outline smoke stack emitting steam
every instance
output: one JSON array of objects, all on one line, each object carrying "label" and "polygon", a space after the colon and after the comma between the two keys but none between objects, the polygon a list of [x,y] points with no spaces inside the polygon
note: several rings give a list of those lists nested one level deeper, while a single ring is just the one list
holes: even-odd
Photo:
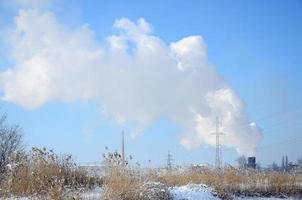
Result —
[{"label": "smoke stack emitting steam", "polygon": [[162,39],[152,34],[152,26],[143,19],[139,19],[136,23],[124,18],[118,20],[113,24],[119,34],[108,36],[102,46],[96,40],[93,32],[87,25],[71,29],[62,24],[58,23],[53,13],[34,10],[21,10],[15,20],[15,26],[10,32],[8,41],[12,49],[12,55],[16,65],[0,73],[0,86],[3,93],[2,99],[21,105],[26,108],[33,109],[53,100],[68,102],[80,100],[98,100],[105,113],[109,114],[120,123],[134,122],[137,126],[134,130],[142,130],[147,125],[156,122],[161,116],[167,116],[183,128],[183,134],[179,143],[188,148],[200,147],[203,143],[215,146],[215,138],[210,135],[215,129],[215,116],[219,116],[223,123],[222,131],[229,134],[221,138],[220,143],[225,146],[235,148],[241,154],[250,156],[255,154],[256,147],[261,138],[261,132],[257,126],[249,121],[242,101],[217,72],[215,67],[208,62],[206,43],[201,36],[190,36],[167,45]]},{"label": "smoke stack emitting steam", "polygon": [[122,131],[121,134],[121,152],[122,164],[124,167],[125,163],[125,146],[124,135],[124,131]]}]

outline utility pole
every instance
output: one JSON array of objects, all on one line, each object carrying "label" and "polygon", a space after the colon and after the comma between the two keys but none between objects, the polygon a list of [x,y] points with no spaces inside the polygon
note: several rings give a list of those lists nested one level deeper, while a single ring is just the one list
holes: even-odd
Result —
[{"label": "utility pole", "polygon": [[285,161],[284,156],[282,156],[282,160],[281,167],[283,172],[285,172]]},{"label": "utility pole", "polygon": [[122,162],[122,166],[125,166],[125,151],[124,147],[125,149],[124,142],[124,130],[122,130],[121,137],[122,137],[121,140],[121,152]]},{"label": "utility pole", "polygon": [[224,135],[222,134],[224,133],[220,132],[220,124],[218,116],[216,118],[216,124],[215,133],[211,133],[216,136],[216,150],[215,161],[215,165],[216,169],[220,169],[222,165],[222,155],[220,143],[220,135]]},{"label": "utility pole", "polygon": [[173,157],[171,153],[170,155],[170,151],[168,151],[167,158],[167,170],[171,170],[172,168],[172,164],[173,158],[171,157]]},{"label": "utility pole", "polygon": [[288,156],[286,154],[285,159],[285,171],[287,172],[289,168],[288,167]]}]

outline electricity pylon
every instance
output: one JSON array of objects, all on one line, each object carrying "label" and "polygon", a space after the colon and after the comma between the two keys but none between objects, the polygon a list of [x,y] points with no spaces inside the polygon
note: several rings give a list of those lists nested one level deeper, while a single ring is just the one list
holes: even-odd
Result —
[{"label": "electricity pylon", "polygon": [[172,153],[171,155],[169,151],[168,150],[167,159],[167,169],[170,170],[172,169],[172,160],[173,162]]},{"label": "electricity pylon", "polygon": [[219,119],[220,118],[216,117],[216,124],[215,133],[211,133],[216,136],[216,150],[215,161],[215,165],[216,169],[220,169],[222,165],[222,155],[220,143],[220,135],[222,135],[225,133],[220,132],[220,126]]}]

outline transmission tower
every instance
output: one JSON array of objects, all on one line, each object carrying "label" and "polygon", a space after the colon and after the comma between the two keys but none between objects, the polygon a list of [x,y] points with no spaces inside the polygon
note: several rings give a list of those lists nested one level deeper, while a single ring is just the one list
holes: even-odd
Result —
[{"label": "transmission tower", "polygon": [[171,170],[172,168],[172,163],[173,159],[172,156],[173,158],[172,153],[171,155],[169,150],[168,152],[167,157],[166,161],[167,159],[167,170]]},{"label": "transmission tower", "polygon": [[220,143],[220,135],[224,135],[222,134],[224,133],[220,132],[220,125],[221,125],[219,121],[219,119],[220,118],[216,117],[216,126],[215,133],[213,133],[216,137],[216,150],[215,161],[215,165],[216,169],[220,169],[222,165],[222,155]]}]

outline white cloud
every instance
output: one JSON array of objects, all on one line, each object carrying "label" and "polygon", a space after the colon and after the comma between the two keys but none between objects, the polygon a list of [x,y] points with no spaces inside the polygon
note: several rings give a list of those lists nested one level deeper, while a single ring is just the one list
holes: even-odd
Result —
[{"label": "white cloud", "polygon": [[95,44],[93,38],[93,34],[86,25],[73,30],[71,30],[57,23],[56,19],[52,13],[40,13],[34,10],[25,11],[21,10],[15,20],[16,25],[15,29],[10,32],[9,41],[12,48],[12,56],[17,64],[13,68],[1,73],[1,80],[3,89],[5,93],[2,99],[14,102],[28,108],[35,108],[40,106],[49,100],[55,99],[59,99],[63,101],[70,101],[78,99],[87,99],[93,97],[93,92],[91,86],[90,75],[94,73],[96,66],[100,59],[101,55],[101,51]]},{"label": "white cloud", "polygon": [[50,4],[53,0],[0,0],[0,4],[1,4],[5,6],[19,8],[29,8],[42,9],[46,9]]},{"label": "white cloud", "polygon": [[226,84],[213,65],[209,64],[207,58],[207,46],[201,36],[190,36],[169,44],[152,34],[153,27],[142,18],[135,23],[126,18],[118,19],[113,26],[118,30],[120,34],[108,36],[105,40],[105,45],[101,46],[95,39],[93,31],[87,26],[82,26],[75,29],[71,29],[59,23],[52,12],[40,12],[36,10],[21,10],[15,20],[15,28],[11,30],[9,42],[16,65],[0,73],[0,85],[3,92],[2,100],[13,102],[29,109],[37,108],[52,100],[58,100],[66,102],[89,99],[95,99],[99,101],[104,111],[114,117],[118,122],[123,123],[131,122],[137,124],[139,132],[147,125],[153,123],[161,116],[168,116],[176,123],[182,126],[184,133],[180,143],[190,148],[199,146],[206,143],[214,146],[214,137],[209,134],[213,131],[216,114],[223,119],[223,131],[227,134],[222,140],[223,145],[236,148],[239,153],[250,155],[255,153],[255,149],[261,137],[261,132],[255,124],[250,125],[241,100],[230,87]]},{"label": "white cloud", "polygon": [[202,37],[200,36],[190,36],[179,41],[171,44],[171,51],[175,56],[178,62],[178,67],[180,70],[184,70],[187,68],[194,67],[207,66],[207,48],[205,43]]}]

